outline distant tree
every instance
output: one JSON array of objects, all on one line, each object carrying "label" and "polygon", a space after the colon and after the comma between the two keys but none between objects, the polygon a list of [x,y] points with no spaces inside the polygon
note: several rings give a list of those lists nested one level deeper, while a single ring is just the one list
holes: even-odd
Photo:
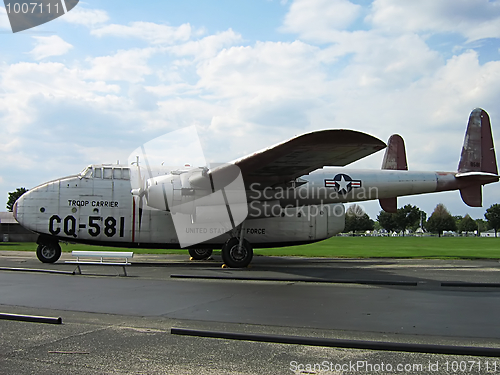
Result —
[{"label": "distant tree", "polygon": [[22,187],[20,188],[17,188],[16,191],[8,193],[8,201],[6,207],[10,213],[11,212],[13,211],[13,206],[16,200],[22,195],[29,190]]},{"label": "distant tree", "polygon": [[467,213],[460,221],[460,222],[458,226],[458,230],[461,232],[465,232],[467,237],[468,236],[468,232],[473,232],[478,229],[477,228],[477,224]]},{"label": "distant tree", "polygon": [[420,219],[420,211],[418,207],[408,204],[403,207],[397,210],[396,217],[396,221],[398,225],[396,229],[402,230],[403,236],[407,228],[417,225]]},{"label": "distant tree", "polygon": [[359,216],[357,224],[358,231],[373,231],[374,229],[374,221],[370,218],[368,214],[364,213],[360,218]]},{"label": "distant tree", "polygon": [[455,220],[443,204],[438,204],[427,222],[426,226],[428,230],[434,233],[438,233],[439,237],[442,235],[443,231],[448,230],[453,231],[457,229]]},{"label": "distant tree", "polygon": [[487,230],[488,228],[487,222],[483,219],[477,219],[475,220],[478,230],[478,235],[483,232]]},{"label": "distant tree", "polygon": [[463,218],[462,216],[458,215],[453,215],[454,221],[455,219],[456,226],[458,229],[459,230],[460,230],[461,222]]},{"label": "distant tree", "polygon": [[419,208],[408,204],[403,207],[398,209],[396,213],[388,213],[384,211],[380,211],[379,215],[377,217],[379,224],[385,229],[390,232],[395,230],[399,230],[403,232],[403,236],[407,228],[417,229],[419,225],[421,212]]},{"label": "distant tree", "polygon": [[359,205],[353,203],[346,211],[346,222],[344,232],[352,232],[354,237],[355,232],[361,231],[372,230],[374,229],[374,223],[370,218]]},{"label": "distant tree", "polygon": [[494,204],[487,209],[485,214],[484,215],[488,223],[488,227],[491,229],[494,229],[495,233],[495,237],[497,236],[497,232],[500,228],[500,204]]},{"label": "distant tree", "polygon": [[377,220],[381,227],[388,231],[388,232],[392,232],[396,230],[398,226],[396,218],[396,214],[386,212],[386,211],[381,210],[378,216],[377,215]]}]

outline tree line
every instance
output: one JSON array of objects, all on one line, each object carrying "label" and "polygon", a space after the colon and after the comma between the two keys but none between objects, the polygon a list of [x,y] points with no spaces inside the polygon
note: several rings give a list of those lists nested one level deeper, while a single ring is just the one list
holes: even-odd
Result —
[{"label": "tree line", "polygon": [[464,216],[452,216],[443,204],[438,204],[429,218],[427,220],[427,214],[416,206],[408,204],[403,207],[398,209],[396,213],[388,213],[382,210],[377,217],[377,221],[373,221],[363,210],[359,205],[353,204],[346,209],[345,226],[344,233],[352,233],[361,232],[384,229],[388,232],[402,232],[403,236],[407,230],[416,231],[420,228],[426,231],[437,234],[441,236],[444,231],[452,231],[465,232],[466,236],[470,232],[476,231],[480,233],[492,228],[495,232],[495,237],[500,227],[500,204],[494,204],[487,209],[484,215],[485,219],[472,219],[468,214]]}]

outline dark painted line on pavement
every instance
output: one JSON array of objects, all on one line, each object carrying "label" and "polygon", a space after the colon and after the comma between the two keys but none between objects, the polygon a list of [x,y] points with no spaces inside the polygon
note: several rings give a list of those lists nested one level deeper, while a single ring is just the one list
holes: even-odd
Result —
[{"label": "dark painted line on pavement", "polygon": [[350,284],[379,285],[406,286],[417,286],[418,282],[400,281],[374,280],[357,280],[335,279],[307,278],[289,278],[285,279],[283,278],[261,277],[256,277],[217,275],[194,275],[172,274],[170,278],[189,279],[199,279],[222,280],[260,281],[268,281],[291,282],[318,283]]},{"label": "dark painted line on pavement", "polygon": [[0,267],[0,271],[9,271],[30,272],[49,273],[58,274],[62,274],[75,275],[74,271],[70,271],[52,270],[41,269],[23,268]]},{"label": "dark painted line on pavement", "polygon": [[475,356],[492,357],[500,357],[500,348],[476,347],[423,344],[370,341],[307,337],[263,334],[243,333],[216,331],[198,330],[183,328],[171,328],[171,334],[211,338],[265,342],[285,344],[331,347],[372,350],[404,352],[426,353]]},{"label": "dark painted line on pavement", "polygon": [[9,320],[20,321],[40,323],[53,324],[62,324],[62,318],[60,317],[57,318],[53,317],[36,316],[28,315],[24,315],[4,313],[0,313],[0,319],[3,320]]},{"label": "dark painted line on pavement", "polygon": [[500,287],[500,283],[488,283],[468,282],[442,282],[441,285],[443,287],[493,287],[497,288]]}]

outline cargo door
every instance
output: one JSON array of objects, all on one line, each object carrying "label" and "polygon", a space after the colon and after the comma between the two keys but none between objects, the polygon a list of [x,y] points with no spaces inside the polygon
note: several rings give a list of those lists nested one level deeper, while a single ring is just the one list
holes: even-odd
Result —
[{"label": "cargo door", "polygon": [[[309,206],[311,216],[315,215],[314,216],[315,229],[314,233],[315,235],[315,239],[323,239],[327,238],[328,220],[328,214],[324,206]],[[313,222],[313,220],[310,221]]]}]

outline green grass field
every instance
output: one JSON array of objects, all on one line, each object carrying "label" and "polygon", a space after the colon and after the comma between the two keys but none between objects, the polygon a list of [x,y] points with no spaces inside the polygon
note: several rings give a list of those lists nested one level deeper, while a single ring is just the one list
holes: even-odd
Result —
[{"label": "green grass field", "polygon": [[[483,258],[500,259],[500,238],[450,237],[334,237],[324,241],[312,244],[290,247],[263,249],[255,249],[255,255],[289,256],[318,257],[363,258],[410,258],[443,259],[474,259]],[[37,245],[33,243],[0,243],[0,250],[34,251]],[[63,251],[68,252],[74,250],[124,250],[117,248],[101,247],[77,244],[62,244]],[[141,249],[134,249],[134,253],[153,254],[186,254],[187,250]]]}]

